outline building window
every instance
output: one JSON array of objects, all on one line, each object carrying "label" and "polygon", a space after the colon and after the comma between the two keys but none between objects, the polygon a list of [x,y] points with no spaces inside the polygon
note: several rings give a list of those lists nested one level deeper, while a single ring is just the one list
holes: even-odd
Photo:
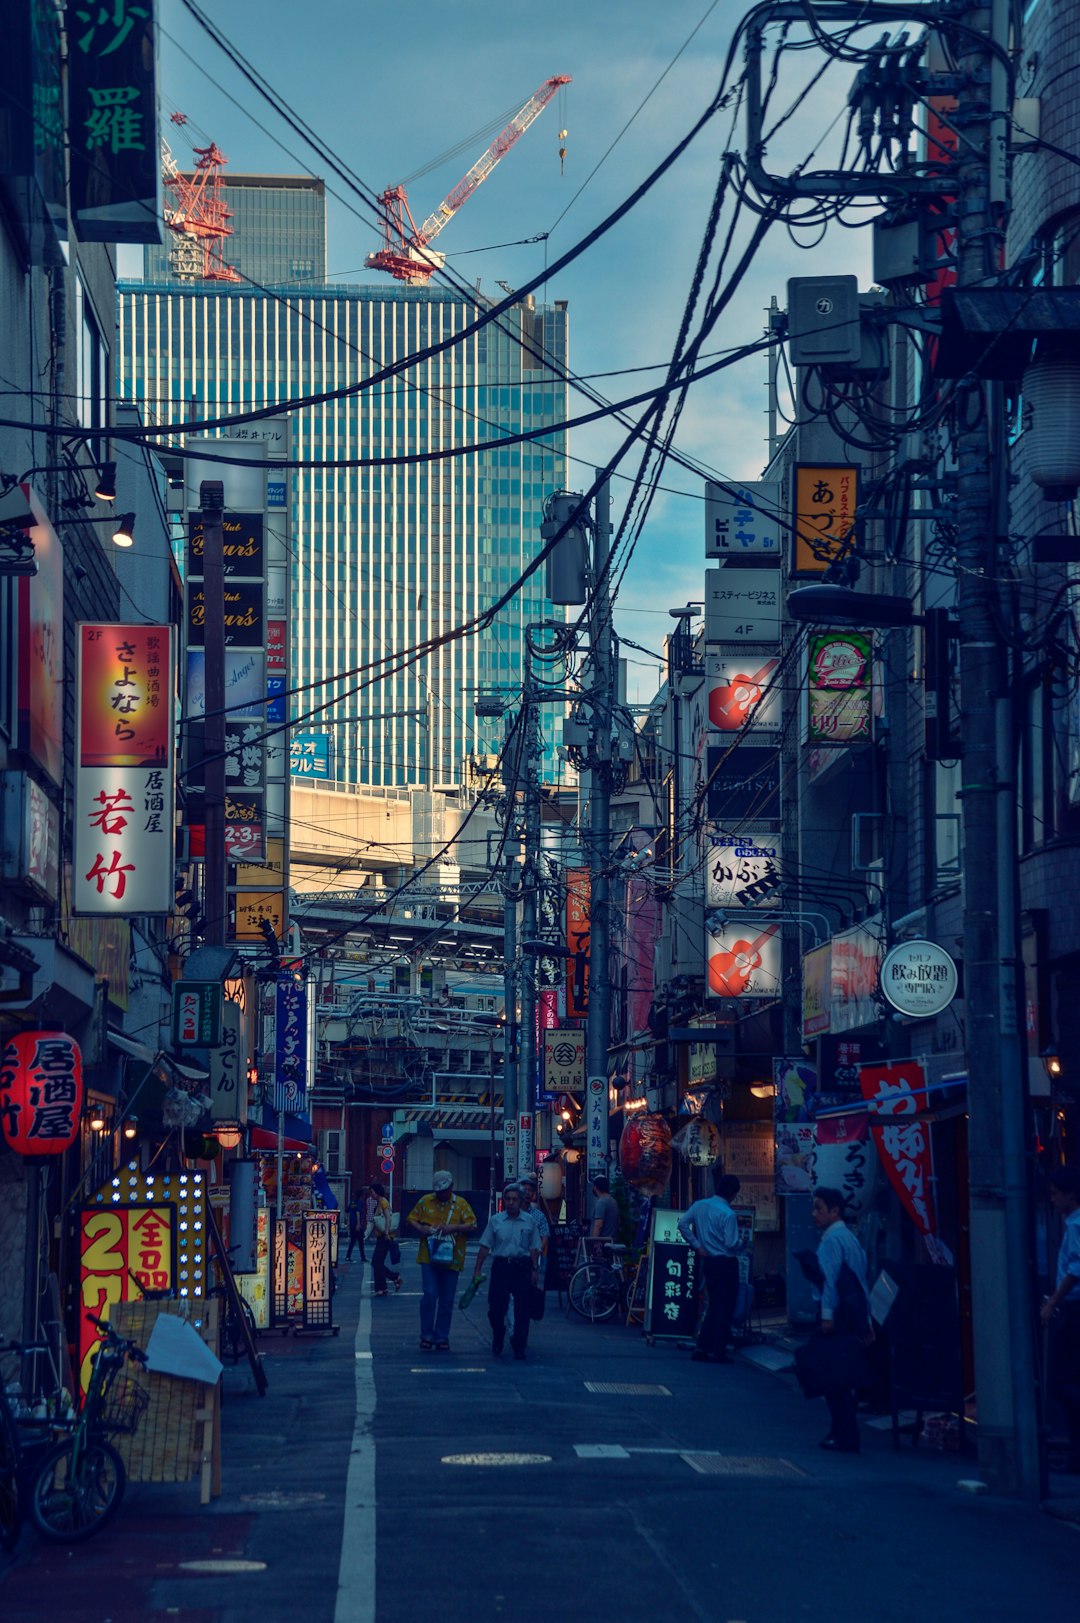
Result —
[{"label": "building window", "polygon": [[[91,429],[104,429],[107,423],[108,371],[108,353],[81,277],[75,276],[77,368],[76,395],[77,416],[80,427]],[[101,441],[88,442],[92,455],[99,460],[102,454]]]}]

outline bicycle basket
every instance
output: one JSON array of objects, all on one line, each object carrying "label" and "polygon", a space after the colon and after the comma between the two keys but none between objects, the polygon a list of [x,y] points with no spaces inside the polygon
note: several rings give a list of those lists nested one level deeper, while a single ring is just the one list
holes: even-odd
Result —
[{"label": "bicycle basket", "polygon": [[145,1387],[130,1377],[120,1376],[113,1381],[104,1399],[100,1422],[103,1430],[115,1433],[134,1434],[149,1404],[149,1394]]}]

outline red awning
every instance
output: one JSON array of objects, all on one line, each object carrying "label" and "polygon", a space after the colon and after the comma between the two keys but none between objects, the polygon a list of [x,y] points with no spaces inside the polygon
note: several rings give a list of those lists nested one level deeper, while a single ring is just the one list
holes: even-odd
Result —
[{"label": "red awning", "polygon": [[[255,1124],[249,1128],[249,1146],[252,1151],[264,1153],[275,1153],[279,1147],[277,1133]],[[303,1152],[314,1154],[314,1147],[311,1143],[298,1140],[292,1137],[286,1136],[283,1141],[283,1149],[289,1153]]]}]

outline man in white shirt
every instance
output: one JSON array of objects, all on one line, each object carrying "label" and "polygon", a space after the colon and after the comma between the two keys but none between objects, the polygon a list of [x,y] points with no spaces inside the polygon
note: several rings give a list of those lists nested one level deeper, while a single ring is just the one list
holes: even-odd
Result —
[{"label": "man in white shirt", "polygon": [[1043,1302],[1040,1319],[1049,1329],[1047,1387],[1064,1411],[1068,1430],[1068,1472],[1080,1474],[1080,1167],[1059,1167],[1050,1175],[1050,1197],[1053,1208],[1064,1220],[1057,1262],[1055,1291]]},{"label": "man in white shirt", "polygon": [[693,1203],[677,1222],[678,1231],[702,1259],[708,1306],[699,1334],[698,1345],[691,1356],[694,1361],[726,1364],[732,1362],[727,1350],[739,1285],[738,1253],[739,1247],[738,1221],[730,1203],[738,1193],[741,1181],[733,1175],[723,1175],[716,1180],[714,1195]]},{"label": "man in white shirt", "polygon": [[514,1308],[514,1325],[511,1342],[516,1360],[525,1360],[531,1313],[531,1291],[538,1281],[540,1237],[534,1218],[522,1212],[519,1186],[515,1183],[507,1186],[503,1194],[503,1210],[492,1215],[482,1235],[475,1264],[474,1279],[479,1281],[487,1255],[493,1256],[488,1292],[488,1316],[492,1331],[492,1352],[497,1357],[503,1352],[507,1310],[512,1297]]},{"label": "man in white shirt", "polygon": [[[870,1328],[866,1257],[860,1242],[843,1221],[844,1195],[835,1188],[820,1186],[815,1190],[811,1218],[823,1236],[816,1256],[822,1273],[821,1331],[824,1336],[853,1336],[863,1343]],[[827,1451],[859,1453],[861,1445],[857,1419],[857,1395],[854,1385],[846,1385],[825,1393],[831,1421],[830,1431],[820,1446]],[[847,1348],[837,1349],[837,1360],[846,1359]]]}]

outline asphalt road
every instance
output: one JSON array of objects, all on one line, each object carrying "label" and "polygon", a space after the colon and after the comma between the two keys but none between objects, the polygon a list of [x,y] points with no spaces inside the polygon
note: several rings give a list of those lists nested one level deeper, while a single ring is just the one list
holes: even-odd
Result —
[{"label": "asphalt road", "polygon": [[[697,1365],[679,1347],[646,1345],[637,1331],[567,1320],[551,1299],[524,1363],[492,1355],[483,1294],[456,1321],[450,1354],[419,1352],[419,1273],[406,1246],[405,1287],[397,1296],[371,1301],[369,1271],[356,1264],[341,1268],[338,1338],[263,1337],[270,1392],[260,1400],[245,1370],[226,1371],[223,1498],[202,1511],[195,1485],[132,1486],[115,1525],[74,1551],[46,1547],[25,1531],[14,1557],[0,1557],[0,1619],[13,1623],[147,1623],[158,1618],[190,1623],[492,1623],[540,1616],[575,1623],[687,1618],[709,1623],[874,1623],[1076,1615],[1080,1529],[1032,1510],[960,1490],[958,1480],[976,1475],[973,1462],[923,1449],[894,1452],[888,1432],[867,1429],[859,1458],[823,1454],[824,1405],[805,1403],[790,1379],[748,1365]],[[227,1563],[208,1574],[190,1563]]]}]

